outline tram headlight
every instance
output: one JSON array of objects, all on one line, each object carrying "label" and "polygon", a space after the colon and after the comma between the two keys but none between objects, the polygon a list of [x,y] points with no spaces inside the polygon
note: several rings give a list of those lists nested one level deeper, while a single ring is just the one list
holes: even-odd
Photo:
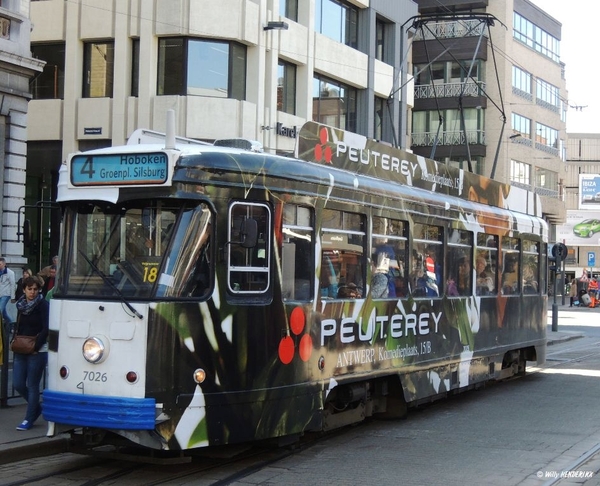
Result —
[{"label": "tram headlight", "polygon": [[89,362],[93,364],[98,364],[105,360],[108,355],[109,348],[108,347],[108,340],[103,336],[97,336],[86,339],[82,347],[82,353],[84,358]]}]

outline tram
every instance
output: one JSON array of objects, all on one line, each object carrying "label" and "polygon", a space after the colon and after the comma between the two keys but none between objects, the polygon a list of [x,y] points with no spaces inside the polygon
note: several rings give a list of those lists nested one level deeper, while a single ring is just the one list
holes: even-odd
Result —
[{"label": "tram", "polygon": [[250,150],[177,139],[169,128],[165,138],[149,144],[142,131],[132,134],[127,145],[71,154],[61,168],[57,197],[62,210],[60,265],[50,311],[48,385],[43,394],[43,416],[49,423],[49,435],[71,431],[91,446],[119,437],[151,449],[182,450],[270,439],[293,439],[307,432],[331,430],[372,416],[403,417],[411,407],[525,372],[527,361],[545,361],[547,232],[537,195],[341,130],[309,121],[300,131],[294,159]]}]

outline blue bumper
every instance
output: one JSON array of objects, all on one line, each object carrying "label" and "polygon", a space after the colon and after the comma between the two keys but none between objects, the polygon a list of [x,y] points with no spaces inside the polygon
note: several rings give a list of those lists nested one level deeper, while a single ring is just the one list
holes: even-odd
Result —
[{"label": "blue bumper", "polygon": [[93,427],[107,429],[150,430],[155,429],[155,400],[148,398],[126,398],[97,396],[56,392],[46,389],[43,393],[43,416],[45,420],[63,424],[73,425],[79,427]]}]

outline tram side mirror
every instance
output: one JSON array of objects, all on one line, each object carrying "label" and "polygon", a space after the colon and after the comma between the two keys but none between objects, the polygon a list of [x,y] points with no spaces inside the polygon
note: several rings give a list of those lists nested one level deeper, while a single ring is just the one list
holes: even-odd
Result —
[{"label": "tram side mirror", "polygon": [[258,235],[257,221],[252,218],[248,218],[243,220],[240,226],[240,235],[241,239],[240,244],[243,248],[253,248],[257,245]]},{"label": "tram side mirror", "polygon": [[24,246],[28,248],[30,247],[32,240],[31,225],[30,220],[25,220],[23,224],[22,233]]}]

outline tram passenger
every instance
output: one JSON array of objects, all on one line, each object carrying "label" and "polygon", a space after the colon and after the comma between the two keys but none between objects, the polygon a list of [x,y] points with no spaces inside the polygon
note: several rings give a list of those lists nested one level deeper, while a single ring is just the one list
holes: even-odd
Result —
[{"label": "tram passenger", "polygon": [[455,279],[453,277],[449,277],[446,283],[446,295],[453,297],[458,296],[460,295],[457,287]]},{"label": "tram passenger", "polygon": [[535,270],[531,264],[525,264],[523,267],[523,293],[527,293],[529,294],[538,292],[538,283],[535,279]]},{"label": "tram passenger", "polygon": [[515,294],[518,290],[518,268],[516,257],[512,256],[508,256],[506,260],[504,270],[502,274],[502,294],[508,295]]},{"label": "tram passenger", "polygon": [[468,257],[463,255],[457,260],[458,268],[457,273],[458,271],[457,285],[458,293],[463,296],[467,295],[471,295],[472,275],[471,262]]},{"label": "tram passenger", "polygon": [[385,298],[389,297],[389,269],[390,259],[388,254],[384,251],[376,255],[376,259],[373,260],[374,267],[371,282],[371,294],[372,298]]},{"label": "tram passenger", "polygon": [[337,297],[340,298],[350,299],[361,298],[361,292],[359,288],[353,283],[347,283],[349,284],[339,286]]},{"label": "tram passenger", "polygon": [[337,296],[339,285],[337,275],[331,260],[327,255],[323,255],[321,266],[320,291],[322,298],[336,298]]},{"label": "tram passenger", "polygon": [[476,270],[477,280],[476,295],[488,295],[494,293],[495,287],[494,283],[494,279],[490,272],[487,271],[487,264],[486,259],[482,256],[478,256],[476,260]]}]

